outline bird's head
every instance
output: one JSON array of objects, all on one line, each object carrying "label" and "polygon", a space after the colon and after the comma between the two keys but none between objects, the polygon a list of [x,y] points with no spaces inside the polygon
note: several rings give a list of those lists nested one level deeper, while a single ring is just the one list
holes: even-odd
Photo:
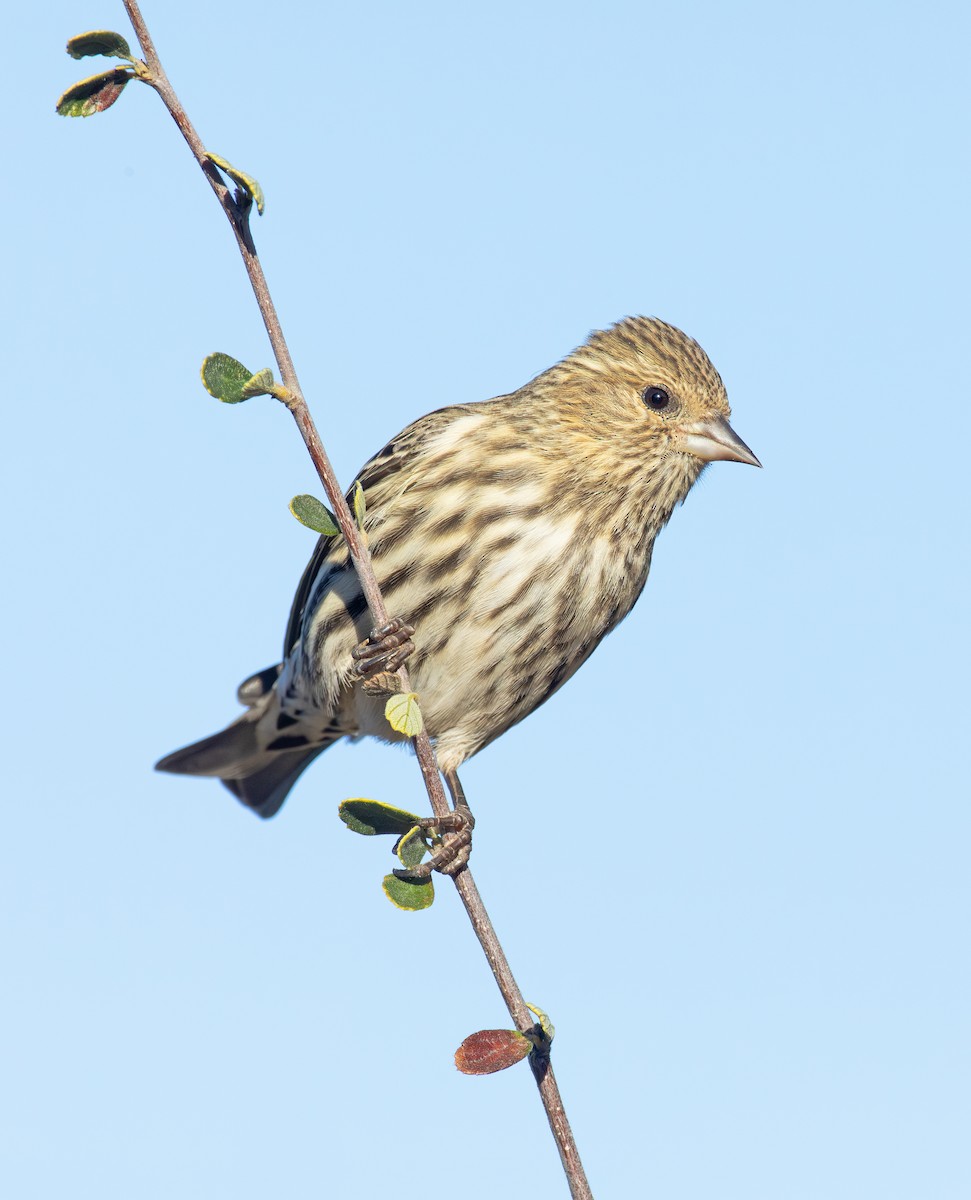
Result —
[{"label": "bird's head", "polygon": [[662,471],[681,500],[709,461],[726,460],[761,466],[757,458],[729,425],[730,410],[723,382],[704,350],[694,340],[676,328],[654,318],[628,317],[606,330],[593,333],[585,343],[544,375],[558,397],[557,407],[568,425],[591,447],[613,448],[634,469],[648,465]]}]

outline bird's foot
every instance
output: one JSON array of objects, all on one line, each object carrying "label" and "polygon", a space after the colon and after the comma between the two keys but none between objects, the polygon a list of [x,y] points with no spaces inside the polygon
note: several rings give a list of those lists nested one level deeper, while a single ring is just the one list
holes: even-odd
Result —
[{"label": "bird's foot", "polygon": [[408,870],[397,870],[393,873],[400,878],[415,881],[428,879],[434,871],[453,876],[465,867],[469,860],[475,819],[464,799],[444,818],[435,817],[423,818],[419,823],[422,830],[437,839],[441,837],[442,843],[427,860],[416,867]]},{"label": "bird's foot", "polygon": [[356,673],[365,679],[377,673],[394,673],[415,649],[412,639],[415,629],[401,617],[395,617],[379,628],[372,630],[368,637],[352,650]]},{"label": "bird's foot", "polygon": [[424,818],[420,823],[423,829],[436,838],[444,835],[441,846],[434,851],[430,858],[412,870],[398,870],[393,873],[402,878],[416,881],[426,879],[435,871],[452,876],[458,874],[469,861],[475,820],[456,772],[452,770],[443,772],[453,801],[453,810],[444,818]]}]

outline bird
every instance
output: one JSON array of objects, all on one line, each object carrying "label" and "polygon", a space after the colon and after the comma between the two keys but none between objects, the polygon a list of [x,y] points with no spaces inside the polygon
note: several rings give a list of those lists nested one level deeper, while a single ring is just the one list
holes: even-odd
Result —
[{"label": "bird", "polygon": [[167,756],[155,764],[159,771],[218,778],[243,804],[265,819],[276,815],[299,776],[318,755],[343,737],[403,741],[385,718],[385,699],[361,679],[377,668],[394,670],[409,651],[408,671],[440,768],[454,795],[462,796],[457,768],[554,695],[630,611],[645,587],[656,537],[707,466],[720,460],[762,465],[729,424],[730,409],[723,381],[701,346],[681,330],[656,318],[632,316],[591,334],[582,345],[516,391],[486,401],[456,404],[429,413],[409,425],[368,461],[358,477],[365,499],[364,531],[388,611],[403,615],[370,636],[367,604],[341,535],[321,537],[299,583],[286,630],[282,661],[245,679],[236,694],[246,710],[224,730]]}]

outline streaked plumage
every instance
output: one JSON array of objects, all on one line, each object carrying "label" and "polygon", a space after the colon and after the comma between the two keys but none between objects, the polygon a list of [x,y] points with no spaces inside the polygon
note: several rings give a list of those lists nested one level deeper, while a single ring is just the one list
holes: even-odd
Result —
[{"label": "streaked plumage", "polygon": [[[457,405],[428,414],[401,431],[360,472],[367,505],[366,528],[374,566],[388,609],[416,626],[416,651],[406,664],[441,766],[448,773],[538,707],[570,677],[635,603],[646,581],[655,538],[707,464],[717,458],[759,463],[728,426],[729,408],[722,380],[699,345],[678,330],[658,320],[634,317],[592,335],[582,347],[514,393],[481,403]],[[384,700],[366,694],[353,670],[351,651],[369,632],[370,619],[341,538],[321,538],[298,588],[285,638],[284,662],[245,681],[238,694],[248,710],[223,732],[162,759],[160,770],[219,777],[244,802],[266,818],[276,812],[303,768],[338,737],[369,735],[400,741],[384,718]]]}]

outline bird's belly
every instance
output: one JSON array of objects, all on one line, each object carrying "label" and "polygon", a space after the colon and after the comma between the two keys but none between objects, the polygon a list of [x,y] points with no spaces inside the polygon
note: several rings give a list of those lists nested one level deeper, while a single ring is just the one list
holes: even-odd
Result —
[{"label": "bird's belly", "polygon": [[424,621],[416,619],[416,652],[408,664],[412,687],[417,691],[428,731],[439,740],[439,758],[445,770],[458,764],[537,708],[579,668],[609,629],[629,610],[641,583],[625,577],[607,540],[589,539],[584,545],[575,537],[575,521],[541,520],[507,556],[480,555],[474,562],[475,586],[463,595],[445,596]]}]

